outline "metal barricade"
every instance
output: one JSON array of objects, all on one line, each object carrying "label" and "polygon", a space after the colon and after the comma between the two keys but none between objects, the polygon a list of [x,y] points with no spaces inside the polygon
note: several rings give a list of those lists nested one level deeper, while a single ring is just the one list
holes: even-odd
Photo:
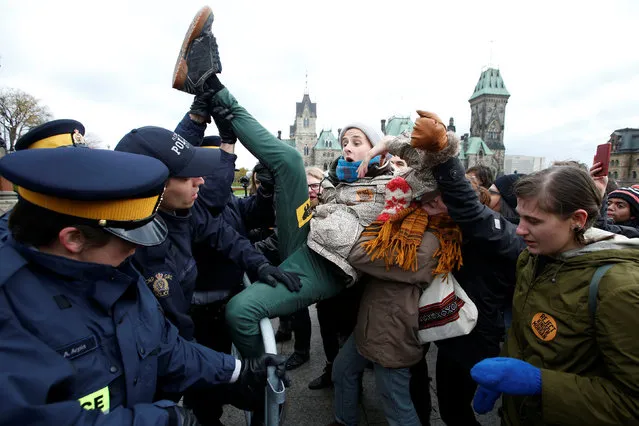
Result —
[{"label": "metal barricade", "polygon": [[[268,367],[267,385],[265,391],[265,415],[264,413],[265,426],[276,426],[280,425],[280,407],[285,401],[285,388],[282,380],[278,378],[275,372],[275,367]],[[277,354],[277,349],[273,327],[269,318],[263,318],[259,323],[265,349],[265,353]],[[251,282],[245,273],[242,280],[245,287],[251,286]],[[246,424],[250,426],[251,418],[251,412],[245,411]],[[232,354],[239,359],[242,357],[234,346],[232,348]]]}]

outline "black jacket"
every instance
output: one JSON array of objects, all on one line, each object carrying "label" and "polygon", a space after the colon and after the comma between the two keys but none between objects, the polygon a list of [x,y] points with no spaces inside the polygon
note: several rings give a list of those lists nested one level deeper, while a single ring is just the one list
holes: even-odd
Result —
[{"label": "black jacket", "polygon": [[595,223],[595,227],[606,231],[625,236],[629,238],[639,238],[639,227],[633,226],[627,226],[631,223],[621,224],[615,224],[612,220],[607,217],[607,211],[608,199],[609,198],[605,197],[602,203],[600,214]]},{"label": "black jacket", "polygon": [[474,349],[481,353],[481,348],[467,348],[469,340],[475,345],[479,342],[487,342],[490,347],[497,348],[504,331],[502,310],[510,304],[515,283],[516,260],[526,246],[522,238],[515,234],[516,225],[503,218],[500,214],[481,204],[469,181],[465,177],[465,171],[460,161],[455,157],[433,169],[444,202],[448,208],[448,213],[461,229],[463,266],[453,275],[476,305],[479,312],[478,322],[469,339],[456,338],[438,342],[440,348],[450,347],[452,354],[462,355]]}]

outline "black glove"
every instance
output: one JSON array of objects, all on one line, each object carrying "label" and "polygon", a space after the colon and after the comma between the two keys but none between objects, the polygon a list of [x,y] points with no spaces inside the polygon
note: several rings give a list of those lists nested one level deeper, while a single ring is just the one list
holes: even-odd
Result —
[{"label": "black glove", "polygon": [[263,390],[267,383],[267,367],[274,365],[276,376],[283,381],[285,387],[290,386],[290,381],[286,373],[286,362],[288,357],[284,355],[268,354],[268,353],[256,358],[243,359],[240,374],[237,382],[241,386],[245,387],[252,391],[256,391]]},{"label": "black glove", "polygon": [[284,271],[269,263],[265,263],[258,268],[257,273],[259,280],[275,288],[278,282],[280,282],[286,286],[291,292],[298,292],[302,286],[300,278],[296,274]]},{"label": "black glove", "polygon": [[272,195],[274,190],[274,178],[272,174],[268,168],[261,163],[258,163],[254,168],[253,173],[255,173],[255,178],[260,184],[263,190],[266,195]]},{"label": "black glove", "polygon": [[169,417],[168,426],[201,426],[197,419],[194,413],[190,410],[180,406],[175,405],[169,407],[165,409],[169,412]]},{"label": "black glove", "polygon": [[235,118],[234,117],[230,110],[222,106],[218,106],[211,109],[211,115],[218,129],[219,134],[223,142],[229,144],[233,144],[237,142],[237,138],[233,130],[231,121]]},{"label": "black glove", "polygon": [[189,111],[190,114],[196,115],[204,118],[206,123],[211,123],[210,108],[210,102],[214,92],[204,92],[195,96],[193,102]]}]

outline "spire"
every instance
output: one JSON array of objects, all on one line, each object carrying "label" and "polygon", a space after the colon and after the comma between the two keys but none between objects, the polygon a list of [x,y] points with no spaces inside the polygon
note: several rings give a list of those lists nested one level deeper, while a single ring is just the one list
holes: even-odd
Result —
[{"label": "spire", "polygon": [[488,68],[499,68],[494,64],[493,60],[494,48],[494,40],[490,40],[489,43],[489,57]]},{"label": "spire", "polygon": [[307,95],[309,94],[308,85],[308,72],[306,69],[305,80],[305,87],[304,94]]}]

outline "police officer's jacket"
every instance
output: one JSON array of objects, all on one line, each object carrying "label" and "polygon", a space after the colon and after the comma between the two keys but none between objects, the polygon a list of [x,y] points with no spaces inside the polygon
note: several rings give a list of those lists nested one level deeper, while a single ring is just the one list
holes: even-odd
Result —
[{"label": "police officer's jacket", "polygon": [[137,272],[128,261],[119,267],[81,262],[43,253],[17,243],[10,238],[0,249],[0,421],[0,425],[50,424],[99,425],[145,425],[166,424],[169,415],[160,407],[173,404],[167,401],[152,403],[156,387],[169,392],[181,392],[192,386],[209,386],[230,381],[236,368],[236,360],[232,357],[183,340],[163,315],[157,302]]},{"label": "police officer's jacket", "polygon": [[251,278],[255,280],[257,268],[268,261],[250,242],[225,222],[221,216],[213,216],[197,199],[195,203],[188,211],[173,213],[159,211],[159,216],[165,221],[169,233],[167,239],[160,245],[153,247],[141,247],[136,250],[134,261],[148,285],[158,299],[170,321],[178,327],[180,335],[189,340],[193,339],[194,323],[188,314],[198,272],[191,248],[192,243],[201,243],[213,248],[223,257],[231,260],[243,270],[248,272]]},{"label": "police officer's jacket", "polygon": [[[198,202],[206,206],[212,215],[221,215],[223,221],[244,238],[248,239],[248,231],[256,228],[273,226],[275,219],[272,196],[266,196],[259,187],[257,194],[251,196],[240,198],[232,194],[232,183],[234,179],[235,155],[222,152],[220,166],[215,168],[210,175],[205,177],[205,183],[200,188]],[[198,272],[196,283],[196,290],[198,295],[209,295],[193,299],[198,303],[202,304],[206,301],[212,302],[223,299],[241,288],[242,275],[244,271],[237,263],[220,253],[218,249],[208,244],[197,243],[193,245],[193,254],[197,264]],[[256,249],[250,248],[255,252],[261,252]]]},{"label": "police officer's jacket", "polygon": [[4,243],[8,238],[9,236],[8,222],[9,216],[12,210],[10,210],[6,212],[1,216],[0,217],[0,244]]}]

